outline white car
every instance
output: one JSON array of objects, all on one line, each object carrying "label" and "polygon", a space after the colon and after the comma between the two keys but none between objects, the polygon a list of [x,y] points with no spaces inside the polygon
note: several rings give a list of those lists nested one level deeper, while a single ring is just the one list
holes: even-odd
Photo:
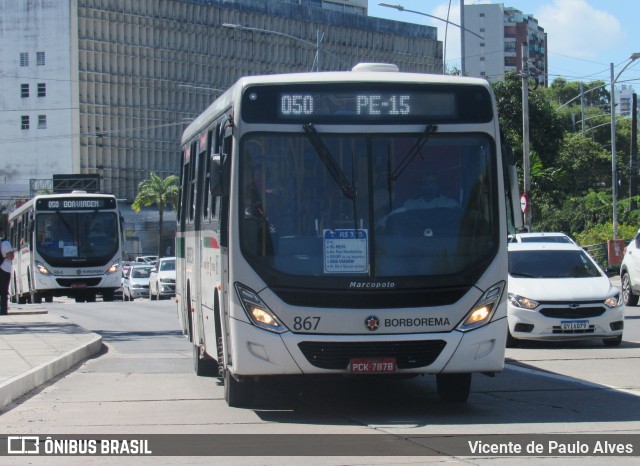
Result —
[{"label": "white car", "polygon": [[624,250],[624,254],[620,270],[620,274],[624,304],[628,306],[637,306],[640,295],[640,229]]},{"label": "white car", "polygon": [[565,243],[576,244],[569,236],[563,233],[555,232],[533,232],[529,233],[520,233],[513,235],[509,235],[509,242],[526,243],[538,242]]},{"label": "white car", "polygon": [[153,266],[145,265],[134,265],[127,271],[123,281],[123,300],[128,301],[132,301],[139,297],[147,297],[149,293],[149,278]]},{"label": "white car", "polygon": [[150,300],[161,299],[165,297],[171,297],[175,296],[176,268],[176,257],[165,257],[158,260],[158,262],[152,270],[149,281],[149,296]]},{"label": "white car", "polygon": [[605,346],[618,346],[622,340],[624,321],[624,309],[621,294],[591,257],[577,245],[568,243],[509,243],[509,254],[508,305],[508,332],[507,347],[517,346],[518,340],[542,340],[551,341],[602,338]]}]

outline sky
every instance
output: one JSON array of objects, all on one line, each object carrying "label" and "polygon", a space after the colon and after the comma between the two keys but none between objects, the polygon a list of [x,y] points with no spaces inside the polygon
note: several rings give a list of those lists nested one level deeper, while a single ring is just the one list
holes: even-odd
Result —
[{"label": "sky", "polygon": [[[583,81],[588,82],[597,80],[610,81],[610,64],[614,63],[614,75],[618,74],[629,62],[629,56],[640,51],[640,2],[636,0],[513,0],[502,2],[483,0],[466,0],[465,4],[493,3],[515,8],[526,14],[532,14],[547,34],[548,47],[549,83],[560,76],[569,81]],[[460,25],[460,0],[384,0],[390,4],[399,4],[409,9],[446,19],[450,3],[449,21]],[[378,0],[369,0],[369,15],[400,21],[429,25],[438,27],[438,41],[444,41],[446,24],[422,15],[380,6]],[[460,29],[449,26],[447,34],[446,66],[460,68]],[[627,67],[617,81],[640,89],[640,58]]]}]

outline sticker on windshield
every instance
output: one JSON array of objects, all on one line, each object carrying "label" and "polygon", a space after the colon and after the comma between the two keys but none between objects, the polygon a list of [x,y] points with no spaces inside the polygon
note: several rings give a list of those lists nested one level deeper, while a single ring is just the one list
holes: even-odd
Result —
[{"label": "sticker on windshield", "polygon": [[368,230],[340,229],[334,230],[326,229],[323,232],[324,268],[324,273],[367,273],[369,268],[368,255]]}]

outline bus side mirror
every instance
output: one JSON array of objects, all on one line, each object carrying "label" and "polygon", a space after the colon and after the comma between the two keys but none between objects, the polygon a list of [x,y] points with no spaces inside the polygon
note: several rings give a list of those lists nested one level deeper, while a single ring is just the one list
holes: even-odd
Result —
[{"label": "bus side mirror", "polygon": [[219,154],[213,154],[211,157],[210,187],[211,195],[214,197],[223,196],[222,175],[222,169],[221,158]]}]

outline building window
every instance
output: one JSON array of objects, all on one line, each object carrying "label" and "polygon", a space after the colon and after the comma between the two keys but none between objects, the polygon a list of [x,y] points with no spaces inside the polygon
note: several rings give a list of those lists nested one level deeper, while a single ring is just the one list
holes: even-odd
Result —
[{"label": "building window", "polygon": [[480,32],[485,32],[485,28],[480,28]]},{"label": "building window", "polygon": [[21,84],[21,97],[24,98],[28,98],[29,96],[29,84]]},{"label": "building window", "polygon": [[480,17],[485,17],[485,14],[484,13],[480,13]]},{"label": "building window", "polygon": [[27,115],[23,115],[21,118],[21,126],[22,130],[28,130],[30,125],[29,118],[29,116]]},{"label": "building window", "polygon": [[45,64],[45,52],[43,51],[41,52],[37,52],[37,66],[44,66]]},{"label": "building window", "polygon": [[480,56],[480,61],[485,61],[485,57],[483,55],[481,58]]},{"label": "building window", "polygon": [[46,95],[46,83],[38,83],[37,86],[37,93],[38,97],[45,97]]},{"label": "building window", "polygon": [[41,129],[46,129],[47,125],[47,120],[46,115],[38,115],[38,128]]},{"label": "building window", "polygon": [[21,67],[25,67],[29,65],[29,61],[28,54],[27,52],[23,52],[21,53],[20,54],[20,65]]}]

